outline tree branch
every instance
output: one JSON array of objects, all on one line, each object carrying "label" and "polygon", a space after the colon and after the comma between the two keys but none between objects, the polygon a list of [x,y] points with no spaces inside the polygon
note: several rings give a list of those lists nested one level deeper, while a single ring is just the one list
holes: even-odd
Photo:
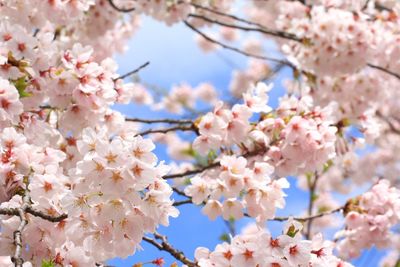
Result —
[{"label": "tree branch", "polygon": [[400,79],[400,74],[398,74],[390,70],[380,66],[374,65],[370,63],[368,63],[367,66],[370,66],[368,67],[373,68],[379,70],[395,77],[398,79]]},{"label": "tree branch", "polygon": [[[315,200],[317,183],[319,178],[319,176],[317,172],[315,172],[314,179],[310,185],[309,184],[310,190],[309,196],[308,215],[310,217],[312,217],[312,214]],[[312,223],[314,218],[309,218],[307,226],[307,232],[306,230],[305,236],[307,239],[311,239],[310,238],[312,227]]]},{"label": "tree branch", "polygon": [[298,42],[302,42],[303,41],[296,36],[292,34],[286,32],[278,31],[272,31],[264,28],[258,27],[260,28],[254,28],[237,25],[231,24],[216,20],[208,18],[204,16],[196,14],[189,14],[189,17],[191,17],[203,20],[211,23],[220,25],[225,27],[237,29],[245,31],[255,32],[259,32],[264,34],[269,35],[276,37],[290,40]]},{"label": "tree branch", "polygon": [[[27,206],[25,210],[25,212],[32,215],[36,217],[39,217],[45,220],[52,222],[60,222],[66,219],[69,216],[66,214],[62,214],[58,216],[54,216],[48,215],[40,211],[34,209],[30,206]],[[19,216],[19,209],[17,208],[0,208],[0,215],[17,216]]]},{"label": "tree branch", "polygon": [[379,111],[377,111],[376,114],[377,117],[381,119],[388,124],[389,127],[392,132],[396,134],[400,134],[400,130],[398,126],[397,128],[395,124],[393,121],[397,121],[397,125],[399,121],[394,118],[386,117]]},{"label": "tree branch", "polygon": [[193,122],[192,120],[174,119],[151,119],[133,118],[126,118],[125,120],[127,121],[134,122],[147,123],[145,124],[159,123],[178,124],[192,124]]},{"label": "tree branch", "polygon": [[[332,210],[319,213],[314,215],[303,217],[295,217],[291,216],[281,217],[275,217],[271,219],[268,220],[271,221],[276,221],[283,222],[289,220],[291,217],[295,220],[300,221],[302,222],[311,220],[329,215],[331,215],[335,213],[340,212],[344,210],[343,206]],[[180,195],[185,197],[189,199],[183,201],[175,202],[173,206],[178,206],[186,204],[191,204],[192,202],[191,197],[187,196],[184,192],[178,189],[173,187],[173,191],[179,195]],[[251,217],[248,213],[243,214],[247,217]],[[206,201],[201,204],[206,205]],[[176,205],[175,205],[176,202],[178,204]]]},{"label": "tree branch", "polygon": [[66,214],[62,214],[58,216],[54,216],[48,215],[40,211],[38,211],[34,209],[30,206],[28,206],[26,210],[26,212],[37,217],[39,217],[45,220],[52,222],[60,222],[68,218],[68,215]]},{"label": "tree branch", "polygon": [[192,6],[199,9],[205,10],[212,13],[225,17],[233,19],[237,21],[245,23],[251,25],[259,27],[263,29],[268,30],[263,25],[258,23],[247,20],[231,14],[224,13],[220,11],[207,7],[199,5],[200,4],[191,3]]},{"label": "tree branch", "polygon": [[119,79],[123,79],[138,72],[149,65],[151,63],[148,61],[137,68],[116,78],[112,80],[114,80],[115,81]]},{"label": "tree branch", "polygon": [[165,251],[167,252],[176,259],[190,267],[196,267],[198,266],[196,262],[189,260],[184,254],[184,253],[176,249],[170,244],[168,242],[166,236],[161,235],[157,233],[154,233],[155,238],[159,240],[161,240],[161,244],[155,240],[151,238],[147,237],[143,237],[143,240],[159,249],[161,251]]},{"label": "tree branch", "polygon": [[163,179],[172,179],[184,177],[190,175],[201,173],[206,170],[217,167],[220,165],[220,161],[213,163],[203,167],[193,170],[186,171],[181,173],[172,174],[163,176]]},{"label": "tree branch", "polygon": [[257,55],[246,52],[235,47],[230,46],[220,42],[210,37],[204,33],[202,32],[187,21],[185,19],[184,24],[189,28],[197,33],[210,42],[211,42],[220,46],[225,49],[230,50],[248,57],[256,58],[258,59],[265,60],[286,65],[292,68],[292,69],[296,69],[296,67],[288,61],[274,58]]},{"label": "tree branch", "polygon": [[[344,210],[344,207],[340,207],[329,211],[319,213],[311,216],[301,217],[292,217],[293,219],[298,221],[302,221],[302,222],[311,220],[325,216],[334,214],[335,213],[340,212]],[[286,221],[290,219],[290,217],[273,217],[275,218],[269,220],[273,221]]]},{"label": "tree branch", "polygon": [[[291,216],[281,217],[275,217],[271,219],[268,220],[271,221],[276,221],[283,222],[287,221],[291,218],[292,218],[297,221],[304,222],[312,220],[326,216],[331,215],[335,213],[340,212],[344,210],[344,207],[339,207],[337,208],[332,210],[319,213],[314,215],[303,217],[295,217]],[[174,203],[173,206],[178,206],[186,204],[192,204],[192,198],[184,194],[184,192],[179,190],[180,189],[173,188],[173,191],[177,193],[179,195],[189,198],[186,200],[179,201]],[[251,217],[247,212],[243,214],[247,217]],[[202,205],[206,205],[206,202],[203,202]]]},{"label": "tree branch", "polygon": [[142,136],[154,133],[165,133],[173,131],[192,131],[197,133],[197,129],[193,126],[195,125],[187,126],[180,125],[172,127],[161,129],[152,129],[146,130],[142,132],[137,133],[135,136],[141,135]]},{"label": "tree branch", "polygon": [[186,199],[188,200],[176,201],[173,203],[173,206],[179,206],[187,204],[191,204],[192,202],[192,200],[190,199]]},{"label": "tree branch", "polygon": [[122,8],[117,6],[114,2],[114,0],[108,0],[108,1],[112,8],[119,12],[127,13],[131,12],[135,10],[135,8]]},{"label": "tree branch", "polygon": [[28,176],[28,181],[26,181],[25,190],[22,199],[22,205],[18,208],[16,208],[20,219],[20,223],[16,231],[14,231],[13,235],[15,248],[15,252],[13,257],[11,257],[12,262],[13,262],[15,267],[22,267],[24,262],[24,260],[22,257],[23,248],[22,233],[28,222],[25,211],[29,207],[30,203],[30,198],[28,192],[28,188],[29,178]]},{"label": "tree branch", "polygon": [[[201,173],[206,170],[217,167],[220,165],[220,161],[216,161],[216,162],[210,164],[199,168],[197,169],[187,171],[180,173],[165,175],[164,174],[163,179],[172,179],[179,178],[190,175]],[[267,149],[263,148],[264,149],[253,150],[255,151],[250,151],[239,156],[244,157],[248,157],[255,156],[261,153],[265,153],[268,151],[268,147]]]}]

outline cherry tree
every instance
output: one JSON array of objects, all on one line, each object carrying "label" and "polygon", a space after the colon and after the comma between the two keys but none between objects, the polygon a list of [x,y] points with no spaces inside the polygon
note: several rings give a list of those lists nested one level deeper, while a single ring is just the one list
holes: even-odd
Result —
[{"label": "cherry tree", "polygon": [[[400,65],[400,3],[392,0],[31,0],[0,0],[0,252],[0,266],[106,266],[109,259],[130,257],[145,242],[171,255],[177,262],[170,266],[209,267],[352,266],[351,261],[371,246],[388,251],[380,266],[395,267],[400,265],[400,236],[397,228],[400,220],[400,111],[399,107]],[[220,49],[230,50],[247,58],[248,66],[244,69],[234,69],[229,87],[230,97],[222,96],[212,84],[203,83],[195,87],[182,83],[163,93],[144,83],[138,77],[149,61],[125,74],[118,74],[113,54],[125,52],[127,41],[135,34],[142,16],[149,16],[168,25],[183,24],[192,31],[200,48],[207,54]],[[193,256],[184,254],[157,230],[160,225],[168,226],[170,219],[179,217],[181,205],[197,205],[210,220],[222,217],[230,227],[230,235],[214,248],[198,247]],[[309,193],[308,210],[281,217],[275,215],[278,209],[285,211],[288,187],[298,187]],[[128,117],[112,108],[117,103],[149,106],[152,110],[164,110],[171,114],[170,118],[146,118]],[[274,109],[269,104],[270,92],[275,89],[272,81],[284,68],[292,73],[285,82],[285,94]],[[284,221],[280,235],[274,235],[265,227],[268,221]],[[158,159],[154,149],[159,145],[166,146],[170,161],[166,163]],[[245,217],[251,218],[253,223],[238,233],[232,230],[235,223]],[[164,266],[164,259],[151,254],[151,265]],[[332,239],[324,233],[330,229],[338,229]],[[275,45],[276,52],[264,48],[266,43]],[[338,199],[337,194],[350,196],[344,202]],[[349,194],[361,188],[368,188],[354,196]],[[297,183],[289,183],[287,176],[296,177]]]}]

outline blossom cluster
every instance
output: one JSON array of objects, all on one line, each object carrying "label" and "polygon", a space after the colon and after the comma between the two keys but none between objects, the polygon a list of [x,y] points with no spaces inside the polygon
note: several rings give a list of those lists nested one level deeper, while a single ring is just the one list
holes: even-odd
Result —
[{"label": "blossom cluster", "polygon": [[[288,181],[284,178],[273,180],[271,178],[274,168],[267,163],[261,162],[251,162],[252,167],[247,167],[250,163],[244,157],[224,156],[221,160],[221,165],[220,170],[213,170],[209,171],[190,179],[190,185],[185,188],[185,194],[191,197],[194,204],[199,204],[206,203],[201,211],[214,221],[217,216],[222,215],[225,220],[233,219],[238,220],[244,216],[243,210],[246,209],[249,216],[256,218],[257,222],[261,224],[275,216],[276,208],[284,208],[285,204],[284,198],[286,195],[282,190],[289,187]],[[221,204],[220,198],[224,198]]]},{"label": "blossom cluster", "polygon": [[[255,219],[256,224],[211,251],[200,247],[196,252],[194,266],[352,266],[332,254],[335,248],[342,258],[353,258],[372,245],[393,250],[381,264],[398,264],[399,245],[393,229],[400,221],[400,192],[397,188],[400,157],[399,73],[400,4],[392,0],[357,1],[353,0],[247,1],[242,11],[247,17],[229,15],[237,7],[234,0],[48,0],[0,0],[0,211],[0,266],[14,266],[13,261],[25,260],[24,266],[39,266],[46,260],[58,266],[96,266],[113,257],[127,257],[135,252],[146,234],[155,232],[159,225],[168,226],[170,218],[180,214],[174,205],[173,190],[187,198],[179,204],[203,205],[202,212],[214,221],[218,216],[233,223],[245,216]],[[169,25],[181,22],[199,34],[198,45],[207,52],[223,47],[250,57],[246,69],[234,68],[228,88],[233,98],[228,100],[210,83],[200,83],[196,88],[183,81],[164,94],[155,85],[153,95],[138,78],[132,83],[124,83],[125,75],[117,75],[117,65],[112,58],[116,52],[124,52],[128,39],[136,32],[143,14]],[[275,218],[276,209],[284,209],[288,198],[283,190],[289,187],[287,176],[297,176],[298,187],[310,191],[308,218],[302,220],[308,229],[302,230],[303,225],[290,219],[281,235],[274,237],[264,227],[266,221]],[[184,119],[128,119],[113,108],[115,104],[128,104],[132,102],[188,117]],[[278,71],[291,68],[293,81],[285,82],[287,94],[280,98],[275,109],[268,103],[273,86],[259,81],[270,80]],[[338,242],[324,241],[319,232],[338,224],[332,213],[344,210],[344,229],[337,233]],[[340,207],[334,192],[349,194],[355,186],[373,183],[372,189]],[[166,144],[168,156],[177,162],[158,162],[153,142]],[[138,121],[149,123],[171,123],[175,127],[140,132]],[[191,262],[155,234],[162,248],[184,262]],[[285,59],[265,53],[272,39]],[[219,24],[218,33],[208,38],[201,30]],[[174,172],[175,185],[166,182],[171,168]],[[145,140],[141,135],[159,133]],[[239,34],[239,29],[257,34]],[[188,130],[192,135],[175,133]]]},{"label": "blossom cluster", "polygon": [[193,147],[200,153],[204,155],[211,149],[217,149],[222,146],[230,147],[235,144],[239,145],[245,141],[251,128],[249,120],[253,113],[269,112],[272,109],[267,105],[268,97],[268,91],[272,88],[260,82],[257,86],[252,86],[247,92],[243,94],[243,104],[236,104],[230,109],[224,107],[222,102],[217,103],[213,112],[210,112],[200,118],[198,125],[200,136],[194,140]]},{"label": "blossom cluster", "polygon": [[333,253],[333,243],[329,241],[324,240],[321,234],[315,235],[312,240],[303,240],[301,234],[302,224],[296,221],[290,220],[285,224],[282,235],[274,237],[266,230],[261,229],[253,225],[248,226],[241,234],[234,237],[229,244],[225,242],[216,246],[215,251],[210,251],[206,248],[197,248],[195,256],[198,261],[199,266],[203,267],[244,266],[263,266],[267,267],[284,266],[337,266],[350,267],[352,265],[337,258]]},{"label": "blossom cluster", "polygon": [[361,14],[353,14],[349,12],[338,9],[330,8],[326,10],[322,7],[313,7],[309,14],[310,19],[302,19],[298,21],[292,21],[293,31],[302,32],[301,36],[305,41],[310,40],[310,44],[295,44],[287,48],[289,53],[293,54],[303,67],[319,75],[333,75],[353,73],[359,70],[365,66],[372,52],[373,44],[372,34],[366,17]]},{"label": "blossom cluster", "polygon": [[[264,84],[260,83],[242,95],[244,104],[235,104],[230,110],[217,105],[213,112],[208,113],[201,118],[198,124],[200,136],[196,138],[193,144],[193,148],[204,156],[212,149],[216,150],[222,147],[229,147],[236,145],[248,151],[265,150],[267,158],[276,169],[276,173],[280,176],[313,172],[322,169],[323,165],[335,156],[336,127],[332,125],[333,121],[329,119],[334,107],[323,109],[315,108],[311,110],[307,99],[283,98],[277,110],[276,115],[267,115],[272,109],[265,104],[268,99],[267,92],[271,89]],[[254,126],[250,124],[250,119],[254,113],[262,113],[261,118]]]},{"label": "blossom cluster", "polygon": [[345,229],[337,233],[336,236],[343,239],[338,243],[337,248],[340,254],[345,257],[357,257],[362,249],[371,247],[372,244],[380,248],[384,248],[391,245],[393,236],[391,228],[400,222],[400,193],[399,189],[390,186],[390,182],[386,180],[381,180],[376,184],[367,192],[363,194],[358,198],[350,202],[348,207],[349,211],[345,218]]},{"label": "blossom cluster", "polygon": [[210,105],[215,104],[217,100],[217,92],[215,88],[211,84],[207,83],[200,83],[197,87],[193,88],[187,84],[180,84],[172,87],[168,95],[164,96],[160,102],[156,104],[155,109],[164,109],[171,113],[182,114],[186,110],[191,110],[195,109],[197,100],[200,100]]},{"label": "blossom cluster", "polygon": [[[64,162],[66,155],[62,151],[50,148],[42,148],[28,144],[26,138],[12,128],[5,128],[2,134],[1,140],[2,162],[2,207],[17,207],[22,204],[20,196],[14,195],[16,190],[27,188],[33,207],[50,216],[59,216],[66,213],[69,217],[57,224],[46,222],[39,218],[32,217],[24,233],[27,246],[36,248],[23,252],[31,261],[40,263],[43,258],[52,259],[60,264],[94,264],[116,256],[125,257],[132,254],[140,242],[145,232],[154,232],[159,224],[168,225],[168,217],[177,217],[178,211],[172,205],[172,189],[161,177],[167,173],[169,168],[162,163],[157,165],[157,157],[151,152],[154,148],[152,141],[136,137],[113,137],[111,141],[105,131],[96,131],[90,128],[83,129],[81,138],[75,142],[80,156],[75,168],[63,170],[59,163]],[[13,240],[13,233],[18,226],[19,217],[10,217],[4,216],[1,222],[2,253],[11,253],[14,247]]]}]

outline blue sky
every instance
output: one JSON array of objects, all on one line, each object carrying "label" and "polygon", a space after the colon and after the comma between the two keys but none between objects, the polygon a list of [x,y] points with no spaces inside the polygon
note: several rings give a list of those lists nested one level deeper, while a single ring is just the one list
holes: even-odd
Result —
[{"label": "blue sky", "polygon": [[[195,87],[202,82],[210,82],[216,87],[221,95],[227,92],[233,69],[232,64],[244,69],[247,65],[247,58],[230,51],[220,50],[215,53],[204,54],[197,46],[194,40],[194,33],[181,24],[169,27],[148,18],[144,18],[140,29],[129,43],[129,49],[125,54],[116,56],[119,67],[119,73],[123,74],[150,60],[150,65],[140,72],[140,78],[147,83],[154,84],[162,88],[169,89],[173,85],[183,81]],[[219,242],[219,236],[227,231],[227,227],[221,218],[213,222],[209,221],[207,217],[202,215],[199,207],[191,205],[179,206],[181,214],[177,219],[171,219],[170,227],[160,227],[158,231],[168,236],[170,243],[185,253],[192,260],[194,251],[198,246],[204,246],[213,249]],[[123,259],[116,259],[109,261],[110,265],[120,267],[131,266],[135,263],[150,261],[158,257],[164,257],[167,263],[171,264],[175,260],[167,254],[159,251],[143,241],[142,246],[144,250],[136,252],[133,256]],[[296,182],[295,178],[290,178],[291,188],[285,192],[290,196],[287,200],[287,207],[284,211],[280,211],[277,215],[300,215],[307,207],[308,193],[296,189]],[[146,107],[131,105],[122,106],[120,105],[115,108],[128,116],[146,118],[161,118],[172,117],[174,116],[162,111],[152,111]],[[290,72],[286,69],[274,81],[275,86],[271,94],[271,101],[270,105],[275,106],[278,98],[283,92],[281,85],[284,78],[289,76]],[[355,262],[355,266],[376,266],[380,254],[373,251]],[[280,234],[281,224],[270,222],[268,227],[273,234]],[[156,153],[160,160],[168,160],[164,149],[161,147],[156,149]],[[237,223],[238,230],[250,222],[250,219],[244,219]]]}]

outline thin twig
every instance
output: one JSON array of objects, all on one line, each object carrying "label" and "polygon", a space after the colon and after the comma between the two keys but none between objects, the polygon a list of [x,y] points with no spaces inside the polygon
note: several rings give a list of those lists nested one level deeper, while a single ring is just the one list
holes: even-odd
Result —
[{"label": "thin twig", "polygon": [[[314,179],[312,183],[310,185],[309,199],[308,212],[308,216],[311,217],[312,215],[313,210],[314,206],[316,192],[317,182],[319,178],[319,176],[317,172],[315,172]],[[313,217],[308,220],[307,226],[307,230],[305,234],[306,239],[310,239],[312,228]]]},{"label": "thin twig", "polygon": [[398,74],[390,70],[380,66],[374,65],[370,63],[368,63],[367,66],[368,66],[375,69],[379,70],[395,77],[398,79],[400,79],[400,74]]},{"label": "thin twig", "polygon": [[[338,212],[343,211],[344,207],[340,207],[329,211],[319,213],[311,216],[301,217],[292,217],[294,220],[299,221],[307,221],[322,217],[324,216],[331,215]],[[290,217],[275,217],[272,219],[269,220],[271,221],[286,221],[290,219]]]},{"label": "thin twig", "polygon": [[15,252],[13,257],[11,257],[12,262],[13,262],[15,267],[21,267],[23,266],[24,260],[22,257],[23,247],[24,249],[22,238],[22,233],[27,224],[28,224],[28,220],[25,212],[28,207],[29,207],[30,203],[30,198],[28,192],[28,188],[29,178],[28,176],[25,186],[25,190],[22,199],[22,205],[18,208],[17,208],[19,219],[20,217],[20,223],[16,231],[14,231],[13,235],[15,248]]},{"label": "thin twig", "polygon": [[245,31],[255,32],[259,32],[264,34],[273,36],[290,40],[298,42],[302,42],[303,41],[296,36],[292,34],[286,32],[278,31],[273,31],[263,28],[260,27],[256,28],[246,27],[244,26],[231,24],[220,21],[196,14],[189,14],[189,17],[191,17],[203,20],[212,23],[220,25],[225,27],[237,29]]},{"label": "thin twig", "polygon": [[203,167],[193,170],[186,171],[181,173],[177,173],[163,176],[163,179],[170,179],[179,178],[187,176],[196,174],[201,173],[206,170],[217,167],[220,165],[220,161],[213,163]]},{"label": "thin twig", "polygon": [[368,3],[369,5],[370,0],[366,0],[365,4],[364,5],[361,10],[363,10],[363,11],[368,8]]},{"label": "thin twig", "polygon": [[[284,217],[278,216],[268,220],[271,221],[276,221],[283,222],[288,220],[291,218],[295,219],[294,220],[302,222],[311,220],[329,215],[331,215],[335,213],[340,212],[344,210],[344,207],[339,207],[337,208],[332,210],[319,213],[314,215],[303,217],[298,217],[288,216]],[[180,204],[174,206],[178,206],[186,204],[191,204],[192,202],[192,198],[188,196],[182,191],[176,188],[173,188],[173,191],[179,195],[189,198],[185,200],[179,202],[175,202]],[[247,213],[243,214],[247,217],[252,217]],[[206,205],[206,201],[201,204]]]},{"label": "thin twig", "polygon": [[389,8],[384,6],[384,5],[381,4],[376,2],[374,5],[375,7],[378,11],[382,11],[393,12],[393,10]]},{"label": "thin twig", "polygon": [[166,237],[157,233],[154,233],[155,238],[161,240],[161,244],[155,240],[151,238],[147,237],[143,237],[143,240],[154,246],[160,250],[161,251],[165,251],[167,252],[176,259],[190,267],[194,267],[198,266],[196,262],[190,260],[185,256],[183,252],[176,249],[170,244],[168,242]]},{"label": "thin twig", "polygon": [[234,237],[236,235],[236,231],[235,222],[234,220],[224,220],[225,224],[226,225],[231,236]]},{"label": "thin twig", "polygon": [[122,8],[117,6],[114,2],[114,0],[108,0],[108,1],[113,9],[114,9],[119,12],[127,13],[131,12],[135,10],[135,8],[131,7],[133,8]]},{"label": "thin twig", "polygon": [[379,110],[376,112],[376,116],[381,119],[387,123],[390,129],[393,133],[400,134],[400,128],[398,127],[396,127],[395,123],[392,121],[396,121],[398,122],[395,118],[385,117]]},{"label": "thin twig", "polygon": [[173,191],[179,195],[181,196],[188,197],[190,199],[192,198],[188,196],[184,193],[184,192],[179,189],[175,187],[172,187]]},{"label": "thin twig", "polygon": [[[196,174],[201,173],[206,170],[218,167],[219,165],[220,167],[220,161],[216,161],[216,162],[210,164],[196,169],[174,174],[165,175],[161,178],[166,179],[172,179],[179,178],[187,176]],[[261,149],[253,151],[250,151],[239,156],[244,157],[246,158],[247,157],[255,156],[261,153],[266,153],[268,149],[269,148],[265,149]]]},{"label": "thin twig", "polygon": [[[62,214],[58,216],[54,216],[48,215],[40,211],[34,209],[30,206],[28,206],[27,208],[26,206],[25,212],[34,216],[39,217],[45,220],[52,222],[60,222],[66,219],[69,216],[66,214]],[[0,215],[19,216],[19,212],[18,208],[0,208]]]},{"label": "thin twig", "polygon": [[197,130],[193,125],[189,126],[178,125],[173,127],[161,129],[152,129],[146,130],[142,132],[137,133],[135,136],[141,135],[142,136],[155,133],[165,133],[173,131],[192,131],[197,133]]},{"label": "thin twig", "polygon": [[124,120],[132,122],[138,122],[150,124],[155,123],[160,123],[177,124],[190,124],[194,122],[192,120],[174,119],[151,119],[133,118],[127,118]]},{"label": "thin twig", "polygon": [[134,74],[138,72],[142,69],[146,67],[151,63],[148,61],[137,68],[116,78],[112,79],[115,81],[121,79],[123,79]]},{"label": "thin twig", "polygon": [[245,23],[250,25],[257,26],[261,28],[265,29],[265,26],[261,24],[251,21],[247,20],[231,14],[224,13],[220,11],[207,7],[199,5],[200,4],[191,3],[191,5],[199,9],[205,10],[212,13],[225,17],[233,19],[237,21]]},{"label": "thin twig", "polygon": [[278,63],[287,65],[293,69],[297,68],[296,67],[288,61],[274,58],[257,55],[246,52],[235,47],[230,46],[220,42],[210,37],[195,27],[187,21],[184,21],[184,24],[192,30],[199,34],[200,35],[207,40],[224,48],[228,50],[230,50],[248,57],[250,57],[265,60]]},{"label": "thin twig", "polygon": [[192,200],[190,199],[186,199],[188,200],[176,201],[173,203],[173,206],[179,206],[187,204],[191,204],[192,202]]},{"label": "thin twig", "polygon": [[62,214],[58,216],[54,216],[48,215],[40,211],[38,211],[34,209],[30,206],[28,206],[26,210],[26,212],[37,217],[39,217],[45,220],[52,222],[60,222],[68,218],[68,215],[66,214]]},{"label": "thin twig", "polygon": [[14,208],[0,208],[0,215],[16,216],[19,216],[18,209]]}]

